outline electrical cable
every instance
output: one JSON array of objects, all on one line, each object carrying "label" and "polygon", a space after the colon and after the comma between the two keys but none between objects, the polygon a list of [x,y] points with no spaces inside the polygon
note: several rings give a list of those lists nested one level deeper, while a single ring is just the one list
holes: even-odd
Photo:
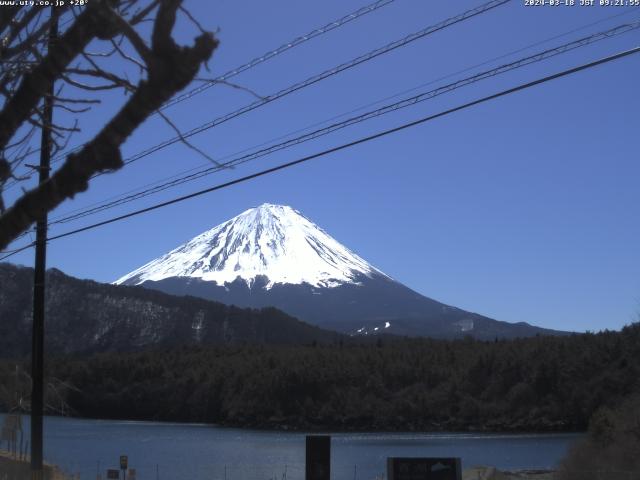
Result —
[{"label": "electrical cable", "polygon": [[[634,48],[540,78],[458,106],[419,119],[408,123],[367,136],[273,167],[186,195],[182,196],[122,215],[47,238],[47,242],[70,236],[139,215],[209,193],[273,173],[290,167],[371,141],[451,114],[481,104],[545,83],[582,71],[620,59],[640,52],[640,46]],[[8,257],[4,256],[0,261]],[[30,247],[23,247],[23,250]]]},{"label": "electrical cable", "polygon": [[[479,6],[408,35],[401,39],[396,40],[323,72],[315,75],[253,102],[192,129],[178,136],[173,137],[131,156],[124,160],[124,164],[128,165],[160,150],[217,126],[239,116],[249,112],[311,85],[380,56],[401,47],[451,26],[489,11],[507,3],[512,0],[492,0]],[[98,173],[91,178],[96,178],[104,173]]]},{"label": "electrical cable", "polygon": [[303,43],[311,39],[326,33],[368,13],[370,13],[391,3],[396,0],[379,0],[359,9],[352,13],[344,16],[337,20],[329,23],[322,27],[317,28],[305,35],[300,36],[260,56],[213,79],[207,83],[182,94],[166,102],[160,109],[165,109],[190,98],[208,89],[218,83],[223,82],[247,70]]},{"label": "electrical cable", "polygon": [[[308,41],[349,23],[367,14],[375,11],[394,2],[395,0],[377,0],[323,26],[316,28],[308,33],[297,37],[288,42],[257,57],[239,66],[234,68],[202,85],[171,99],[164,104],[160,109],[163,110],[192,97],[217,84],[222,83],[239,74],[271,59]],[[57,155],[52,160],[53,165],[70,154],[80,150],[87,144],[85,143]],[[70,22],[73,19],[68,19],[63,25]],[[9,184],[6,188],[10,188],[14,184]]]},{"label": "electrical cable", "polygon": [[121,197],[116,200],[108,202],[67,215],[51,221],[49,225],[70,222],[147,196],[203,177],[219,171],[230,166],[236,166],[310,140],[329,134],[346,127],[404,108],[411,106],[476,82],[562,54],[594,43],[615,36],[640,28],[640,21],[632,23],[620,25],[611,29],[560,45],[474,75],[437,88],[399,101],[308,133],[236,158],[224,163],[220,166],[206,168],[194,173],[174,179],[139,192]]},{"label": "electrical cable", "polygon": [[[485,3],[401,38],[337,66],[288,87],[260,100],[247,105],[238,110],[228,113],[179,136],[174,137],[147,149],[124,160],[125,165],[132,163],[166,147],[214,127],[231,119],[311,85],[384,54],[409,44],[417,40],[451,26],[487,12],[493,9],[510,2],[512,0],[491,0]],[[94,174],[91,178],[96,178],[106,172]]]},{"label": "electrical cable", "polygon": [[[441,81],[508,57],[540,45],[602,23],[637,11],[633,7],[622,12],[605,17],[554,36],[536,42],[482,62],[421,84],[412,88],[386,97],[324,120],[290,132],[222,157],[221,161],[244,153],[290,136],[319,126],[395,98]],[[65,215],[88,210],[92,207],[102,205],[113,200],[118,200],[125,196],[138,192],[142,194],[147,187],[158,186],[164,182],[179,178],[197,170],[204,172],[210,168],[203,170],[201,166],[197,166],[162,179],[154,181],[94,203],[68,211]],[[56,220],[65,216],[61,215],[52,219]]]}]

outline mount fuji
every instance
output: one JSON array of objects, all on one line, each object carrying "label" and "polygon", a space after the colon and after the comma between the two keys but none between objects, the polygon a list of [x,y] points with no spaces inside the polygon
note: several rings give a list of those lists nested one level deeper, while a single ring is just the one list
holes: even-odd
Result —
[{"label": "mount fuji", "polygon": [[274,306],[306,322],[320,327],[354,335],[373,335],[383,333],[411,336],[428,336],[438,338],[453,338],[468,335],[483,339],[523,337],[538,334],[558,334],[563,332],[543,329],[524,323],[501,322],[432,300],[399,283],[348,249],[296,210],[288,206],[265,204],[250,209],[194,238],[186,243],[113,282],[124,285],[138,285],[176,295],[190,295],[244,307]]}]

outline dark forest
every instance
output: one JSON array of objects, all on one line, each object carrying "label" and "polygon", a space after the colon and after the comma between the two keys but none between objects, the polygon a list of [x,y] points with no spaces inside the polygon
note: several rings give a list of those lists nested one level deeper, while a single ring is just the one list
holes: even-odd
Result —
[{"label": "dark forest", "polygon": [[[85,417],[201,422],[242,427],[320,430],[473,430],[496,431],[583,431],[596,409],[613,405],[640,390],[640,324],[633,324],[618,332],[587,333],[565,337],[539,337],[515,340],[477,341],[470,338],[455,341],[381,338],[369,344],[344,342],[290,346],[251,345],[216,347],[186,347],[131,353],[106,353],[85,357],[57,358],[48,362],[49,383],[64,386],[55,391],[66,413]],[[14,384],[16,361],[4,361],[0,365],[2,385]]]}]

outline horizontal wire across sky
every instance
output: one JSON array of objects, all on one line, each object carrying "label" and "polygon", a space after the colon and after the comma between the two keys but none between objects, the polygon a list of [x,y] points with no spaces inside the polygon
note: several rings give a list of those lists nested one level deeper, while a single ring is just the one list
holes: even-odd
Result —
[{"label": "horizontal wire across sky", "polygon": [[[194,18],[209,29],[219,27],[220,48],[216,53],[213,78],[167,102],[174,131],[157,116],[138,130],[122,149],[129,166],[90,185],[89,191],[66,203],[50,218],[50,240],[69,238],[50,249],[49,264],[71,275],[105,282],[182,242],[189,233],[201,231],[251,206],[266,202],[292,205],[321,224],[346,245],[416,291],[448,304],[508,321],[525,321],[546,327],[579,330],[622,327],[637,311],[637,207],[632,203],[638,168],[634,162],[633,129],[637,100],[631,84],[638,67],[637,56],[596,68],[585,66],[638,45],[638,8],[525,8],[521,2],[416,2],[357,0],[349,5],[336,0],[303,6],[291,0],[277,6],[256,2],[243,8],[232,2],[210,7],[208,2],[192,0]],[[429,38],[344,71],[271,101],[272,107],[242,111],[366,56],[455,16],[496,5]],[[541,81],[554,71],[561,73],[577,65],[591,70],[493,103],[490,95],[507,95],[508,87]],[[84,142],[120,103],[116,92],[83,118]],[[0,254],[0,259],[29,264],[30,230]],[[183,142],[177,131],[181,127],[212,164],[203,164],[199,157],[162,146],[167,142]],[[174,33],[177,42],[189,44],[194,26],[184,17]],[[241,80],[237,88],[218,88],[230,74]],[[7,193],[8,204],[33,177]],[[413,119],[429,123],[429,128],[411,128]],[[10,150],[12,157],[30,153],[18,146]],[[289,167],[320,158],[302,170]],[[58,163],[82,145],[56,156]],[[71,114],[59,113],[59,122],[72,120]],[[37,128],[29,146],[36,148]],[[469,108],[484,100],[486,108]],[[227,168],[247,164],[236,173]],[[394,140],[373,142],[382,135]],[[215,184],[209,175],[220,172]]]},{"label": "horizontal wire across sky", "polygon": [[[296,160],[227,182],[145,208],[77,229],[46,238],[48,241],[60,239],[133,217],[209,193],[289,168],[314,159],[395,133],[462,110],[554,80],[569,75],[617,60],[640,52],[640,46],[632,49],[622,52],[544,77],[502,91],[426,117],[343,144]],[[35,242],[22,248],[16,249],[7,255],[0,257],[0,261],[35,245]]]}]

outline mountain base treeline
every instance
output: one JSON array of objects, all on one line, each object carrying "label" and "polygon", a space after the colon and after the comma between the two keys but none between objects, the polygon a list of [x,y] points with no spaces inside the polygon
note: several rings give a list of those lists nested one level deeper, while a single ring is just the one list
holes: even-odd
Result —
[{"label": "mountain base treeline", "polygon": [[[589,333],[564,337],[539,337],[515,340],[477,341],[470,338],[455,341],[381,338],[376,343],[288,346],[185,347],[134,353],[107,353],[84,358],[59,358],[47,361],[48,383],[66,387],[57,389],[56,395],[63,396],[67,413],[83,417],[199,422],[241,427],[323,430],[391,430],[584,431],[593,412],[640,391],[640,324],[633,324],[618,332]],[[5,389],[16,382],[16,361],[0,362],[0,379]]]}]

